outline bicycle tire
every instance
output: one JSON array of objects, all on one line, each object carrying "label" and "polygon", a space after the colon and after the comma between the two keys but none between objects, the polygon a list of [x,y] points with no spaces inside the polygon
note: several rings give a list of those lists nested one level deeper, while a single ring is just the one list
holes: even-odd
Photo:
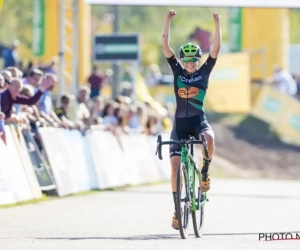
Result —
[{"label": "bicycle tire", "polygon": [[[199,208],[197,211],[193,211],[191,212],[192,216],[193,225],[195,236],[199,239],[202,235],[204,223],[204,206],[199,206]],[[205,197],[203,193],[200,189],[201,174],[200,173],[198,169],[197,170],[196,168],[194,177],[195,179],[194,181],[195,187],[194,191],[198,193],[196,195],[192,194],[190,195],[194,195],[195,199],[198,204],[203,201],[204,197]]]},{"label": "bicycle tire", "polygon": [[[190,202],[188,197],[187,178],[186,168],[184,163],[180,163],[178,168],[177,175],[177,184],[176,193],[177,201],[176,199],[177,217],[180,234],[182,239],[186,239],[188,236],[189,223],[190,207]],[[183,204],[183,209],[182,207]]]}]

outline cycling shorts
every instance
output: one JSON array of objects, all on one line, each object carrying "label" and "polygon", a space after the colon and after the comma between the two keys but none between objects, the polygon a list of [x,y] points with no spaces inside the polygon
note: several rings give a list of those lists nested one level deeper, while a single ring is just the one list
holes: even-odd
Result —
[{"label": "cycling shorts", "polygon": [[[204,115],[198,116],[195,116],[183,118],[175,118],[172,131],[171,134],[171,140],[175,140],[188,139],[190,135],[195,137],[195,139],[199,140],[199,135],[204,131],[211,129],[211,126],[209,125],[207,120],[205,116]],[[181,150],[180,145],[170,145],[169,151],[170,153],[170,158],[173,156],[181,156]]]}]

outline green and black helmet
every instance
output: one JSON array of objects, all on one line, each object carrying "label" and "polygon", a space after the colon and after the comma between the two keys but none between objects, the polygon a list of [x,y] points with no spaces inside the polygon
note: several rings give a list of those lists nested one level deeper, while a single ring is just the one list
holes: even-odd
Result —
[{"label": "green and black helmet", "polygon": [[202,53],[201,48],[196,44],[190,42],[182,45],[179,50],[179,56],[180,58],[187,57],[201,57]]}]

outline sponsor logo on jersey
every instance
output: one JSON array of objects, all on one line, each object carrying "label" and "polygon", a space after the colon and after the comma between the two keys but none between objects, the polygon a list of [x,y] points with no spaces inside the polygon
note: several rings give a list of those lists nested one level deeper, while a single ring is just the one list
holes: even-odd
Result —
[{"label": "sponsor logo on jersey", "polygon": [[196,82],[202,80],[202,78],[203,77],[199,76],[192,78],[186,78],[185,76],[181,76],[180,79],[181,82],[186,83],[191,83]]},{"label": "sponsor logo on jersey", "polygon": [[199,89],[195,87],[191,87],[187,90],[186,88],[182,88],[178,89],[178,95],[182,98],[191,98],[195,96],[199,93]]}]

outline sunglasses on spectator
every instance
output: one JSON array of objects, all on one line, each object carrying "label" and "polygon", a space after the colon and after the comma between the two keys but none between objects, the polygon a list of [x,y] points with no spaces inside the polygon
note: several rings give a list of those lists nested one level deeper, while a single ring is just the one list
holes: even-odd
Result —
[{"label": "sunglasses on spectator", "polygon": [[200,59],[196,57],[185,57],[181,59],[182,61],[186,63],[191,62],[195,63],[196,62]]}]

